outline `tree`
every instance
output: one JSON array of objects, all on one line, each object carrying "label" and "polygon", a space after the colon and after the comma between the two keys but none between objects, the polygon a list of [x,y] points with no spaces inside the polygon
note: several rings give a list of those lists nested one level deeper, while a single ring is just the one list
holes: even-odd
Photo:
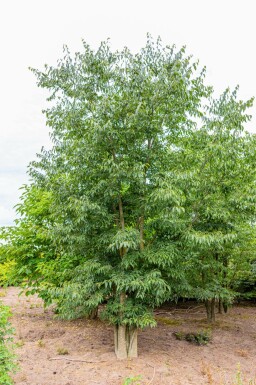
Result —
[{"label": "tree", "polygon": [[212,89],[204,85],[205,68],[200,72],[191,57],[186,57],[184,48],[176,52],[174,47],[163,47],[159,38],[155,43],[149,36],[146,46],[135,56],[126,48],[120,52],[111,52],[108,42],[103,42],[95,53],[85,42],[83,52],[72,56],[66,47],[56,68],[45,66],[44,71],[32,70],[37,77],[39,86],[48,89],[50,106],[45,112],[48,124],[52,130],[53,148],[38,155],[38,160],[30,165],[31,186],[27,187],[18,208],[21,217],[14,228],[7,230],[5,250],[14,255],[18,273],[29,278],[29,284],[45,301],[56,301],[59,316],[70,318],[95,315],[100,305],[100,316],[114,326],[115,351],[118,358],[137,357],[137,329],[156,325],[152,310],[167,300],[183,296],[190,296],[205,301],[209,321],[214,318],[215,299],[230,302],[238,286],[234,280],[246,275],[254,259],[252,250],[255,218],[255,138],[244,131],[243,125],[249,118],[245,110],[253,103],[237,101],[237,89],[231,94],[228,89],[219,99],[212,99]]},{"label": "tree", "polygon": [[159,38],[156,43],[149,37],[146,46],[138,53],[134,55],[126,48],[120,52],[111,52],[108,43],[104,42],[95,53],[84,41],[82,53],[76,53],[74,58],[65,47],[64,57],[56,68],[46,66],[44,71],[33,70],[37,77],[39,86],[49,90],[51,107],[45,111],[48,125],[52,128],[53,148],[50,152],[43,151],[38,160],[31,165],[30,174],[37,185],[50,193],[52,198],[51,210],[54,216],[53,236],[63,259],[78,267],[62,271],[62,283],[51,290],[51,295],[57,299],[60,313],[69,318],[87,314],[105,301],[105,307],[100,315],[114,326],[116,356],[122,358],[137,356],[137,329],[155,325],[152,309],[167,299],[176,295],[186,285],[180,265],[181,257],[177,240],[181,231],[185,197],[177,183],[177,175],[173,172],[177,154],[177,142],[192,131],[200,114],[201,102],[212,91],[203,85],[205,70],[198,72],[198,63],[193,63],[191,57],[186,57],[184,48],[176,52],[174,47],[163,47]]},{"label": "tree", "polygon": [[58,253],[51,236],[51,231],[54,221],[50,212],[51,200],[51,193],[33,185],[22,187],[23,192],[20,198],[20,203],[16,206],[16,210],[18,217],[14,226],[5,227],[1,229],[0,237],[4,242],[0,247],[0,261],[5,262],[7,270],[5,280],[7,284],[19,284],[23,283],[32,293],[36,291],[46,300],[46,296],[45,286],[51,282],[55,282],[54,267],[58,262]]},{"label": "tree", "polygon": [[217,99],[211,99],[203,119],[203,125],[201,129],[194,132],[183,145],[179,163],[183,168],[183,173],[189,176],[181,181],[186,198],[186,210],[188,221],[188,228],[184,236],[186,268],[191,286],[192,295],[205,302],[208,320],[213,322],[215,318],[215,303],[218,299],[225,304],[231,303],[236,294],[235,289],[235,282],[241,271],[248,271],[252,257],[252,248],[249,252],[248,244],[255,238],[254,222],[255,224],[256,204],[255,137],[244,130],[244,124],[250,117],[246,111],[252,104],[253,99],[243,102],[237,99],[237,87],[232,93],[228,89]]}]

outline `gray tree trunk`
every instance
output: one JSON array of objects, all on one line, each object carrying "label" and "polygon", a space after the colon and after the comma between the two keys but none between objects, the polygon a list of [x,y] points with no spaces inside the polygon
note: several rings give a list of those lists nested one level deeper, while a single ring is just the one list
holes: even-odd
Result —
[{"label": "gray tree trunk", "polygon": [[136,327],[132,327],[125,325],[116,325],[114,328],[115,353],[118,359],[135,358],[138,356],[137,351],[137,335],[138,331]]}]

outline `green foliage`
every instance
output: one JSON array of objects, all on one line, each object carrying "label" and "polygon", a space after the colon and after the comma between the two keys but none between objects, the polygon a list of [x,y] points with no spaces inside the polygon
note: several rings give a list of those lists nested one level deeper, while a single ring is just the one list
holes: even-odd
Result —
[{"label": "green foliage", "polygon": [[211,340],[211,332],[208,330],[204,330],[202,331],[191,333],[175,332],[174,334],[177,340],[185,340],[192,343],[199,345],[207,345]]},{"label": "green foliage", "polygon": [[201,332],[194,333],[190,333],[185,336],[185,339],[190,342],[194,343],[198,345],[206,345],[210,342],[211,338],[211,335],[209,331],[199,331]]},{"label": "green foliage", "polygon": [[187,217],[187,230],[183,237],[185,267],[191,288],[186,295],[203,300],[214,299],[221,299],[225,302],[231,303],[237,294],[238,287],[236,283],[243,272],[248,274],[251,269],[251,263],[255,258],[255,247],[252,247],[255,236],[255,177],[255,136],[244,131],[243,124],[251,118],[245,110],[252,105],[252,99],[243,103],[237,97],[237,88],[232,93],[228,89],[216,100],[209,100],[206,114],[203,119],[203,125],[201,129],[196,131],[187,139],[180,156],[180,163],[186,176],[180,181],[180,185],[184,186],[184,192],[186,197],[185,210]]},{"label": "green foliage", "polygon": [[17,275],[16,272],[16,262],[13,260],[6,261],[0,264],[0,286],[16,286],[20,284],[21,280]]},{"label": "green foliage", "polygon": [[13,382],[10,376],[10,374],[16,371],[17,369],[16,359],[13,353],[12,336],[14,331],[9,321],[9,318],[11,315],[9,308],[5,306],[0,302],[0,381],[1,385],[13,385]]},{"label": "green foliage", "polygon": [[69,352],[66,348],[62,347],[59,347],[57,350],[58,355],[68,355],[69,353]]},{"label": "green foliage", "polygon": [[140,376],[136,376],[134,377],[129,377],[125,378],[123,384],[121,385],[140,385],[140,380],[143,378]]},{"label": "green foliage", "polygon": [[180,340],[185,340],[185,333],[183,332],[175,332],[173,333],[176,338],[176,339],[182,341]]},{"label": "green foliage", "polygon": [[[50,221],[39,224],[39,231],[46,228],[46,240],[50,232],[57,250],[50,255],[51,261],[43,257],[43,269],[37,254],[22,265],[26,268],[33,261],[36,267],[30,270],[30,277],[39,284],[37,289],[41,294],[56,301],[59,315],[68,318],[87,315],[100,304],[106,303],[102,316],[112,324],[134,325],[138,327],[153,326],[155,322],[151,310],[170,297],[174,297],[186,284],[180,264],[182,256],[177,236],[181,231],[183,222],[185,195],[177,183],[177,175],[172,172],[177,156],[175,148],[183,136],[193,130],[201,113],[201,100],[210,94],[211,89],[204,86],[205,70],[200,71],[197,64],[185,55],[185,48],[177,52],[174,47],[163,47],[160,38],[155,43],[149,35],[146,44],[135,56],[126,48],[120,52],[111,52],[108,42],[103,42],[95,52],[84,42],[83,51],[72,56],[66,47],[64,57],[55,68],[46,65],[44,71],[32,70],[37,77],[39,86],[49,90],[51,105],[45,112],[48,124],[51,128],[54,145],[51,151],[43,151],[30,167],[30,174],[34,182],[32,189],[39,189],[41,196],[50,197]],[[31,211],[25,196],[24,203],[19,209],[25,206],[24,214]],[[55,280],[51,279],[48,270],[55,273]],[[41,220],[40,211],[36,213]],[[125,299],[123,304],[119,298]]]},{"label": "green foliage", "polygon": [[112,324],[117,325],[121,324],[122,325],[134,326],[139,328],[152,327],[156,326],[156,321],[154,320],[153,313],[148,307],[139,303],[133,299],[127,299],[124,305],[120,304],[118,298],[115,300],[109,301],[108,305],[104,311],[101,315],[102,318],[108,320]]},{"label": "green foliage", "polygon": [[157,316],[157,322],[160,322],[164,324],[169,326],[180,325],[182,324],[182,321],[178,319],[173,319],[165,317],[161,317]]},{"label": "green foliage", "polygon": [[169,299],[176,299],[181,296],[204,300],[219,299],[231,304],[243,279],[254,279],[251,270],[255,261],[255,213],[256,204],[255,136],[245,132],[243,126],[250,118],[246,111],[252,104],[252,99],[245,102],[239,100],[237,87],[233,92],[227,89],[218,99],[213,99],[213,89],[204,85],[205,71],[186,54],[185,49],[178,50],[148,36],[146,44],[136,55],[126,49],[112,53],[108,42],[103,42],[95,52],[83,41],[83,51],[72,55],[66,47],[56,67],[46,66],[43,71],[33,70],[39,86],[49,91],[49,108],[45,110],[47,122],[52,131],[53,146],[50,151],[43,150],[29,168],[32,186],[25,186],[17,211],[20,215],[15,227],[3,229],[5,261],[15,261],[16,273],[26,281],[32,293],[37,292],[48,303],[55,301],[58,315],[69,319],[90,315],[100,304],[104,308],[100,315],[110,324],[140,327],[154,326],[153,309]]},{"label": "green foliage", "polygon": [[53,221],[50,214],[51,197],[49,193],[35,186],[23,186],[23,192],[21,196],[21,201],[16,207],[19,217],[16,221],[16,225],[11,227],[2,228],[0,237],[4,242],[0,247],[0,261],[3,261],[3,269],[0,275],[0,280],[2,277],[2,282],[6,284],[20,284],[24,283],[24,286],[30,287],[34,287],[34,291],[39,291],[39,287],[43,277],[54,281],[53,266],[57,257],[56,248],[50,234]]}]

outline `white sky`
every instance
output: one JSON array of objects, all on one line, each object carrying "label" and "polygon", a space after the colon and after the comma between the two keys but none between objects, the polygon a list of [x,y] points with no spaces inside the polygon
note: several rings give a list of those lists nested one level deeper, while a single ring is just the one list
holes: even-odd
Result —
[{"label": "white sky", "polygon": [[[41,111],[45,106],[45,93],[37,88],[35,76],[27,70],[29,66],[41,69],[44,63],[54,65],[62,53],[62,45],[66,43],[73,52],[82,49],[81,40],[83,38],[93,47],[97,47],[101,41],[110,38],[113,49],[127,46],[133,50],[137,50],[144,45],[147,31],[154,37],[160,36],[165,44],[176,44],[178,48],[186,44],[187,51],[207,67],[207,82],[212,84],[218,94],[228,86],[232,88],[240,84],[240,98],[245,99],[256,95],[256,4],[255,0],[125,0],[16,0],[1,0],[0,5],[0,47],[1,51],[0,70],[0,106],[1,110],[0,131],[0,226],[11,224],[15,216],[14,205],[18,203],[20,193],[19,187],[28,181],[26,171],[28,163],[35,158],[35,154],[44,146],[49,147],[48,131]],[[248,128],[254,130],[256,119],[255,108],[250,111],[254,118]]]}]

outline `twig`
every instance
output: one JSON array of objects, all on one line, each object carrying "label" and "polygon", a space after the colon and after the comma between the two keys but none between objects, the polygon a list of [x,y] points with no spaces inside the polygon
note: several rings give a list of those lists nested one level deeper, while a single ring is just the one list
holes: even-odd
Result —
[{"label": "twig", "polygon": [[74,362],[78,362],[93,363],[97,363],[108,362],[104,360],[105,361],[92,361],[79,359],[75,359],[63,357],[52,357],[54,358],[49,358],[49,360],[65,360]]}]

